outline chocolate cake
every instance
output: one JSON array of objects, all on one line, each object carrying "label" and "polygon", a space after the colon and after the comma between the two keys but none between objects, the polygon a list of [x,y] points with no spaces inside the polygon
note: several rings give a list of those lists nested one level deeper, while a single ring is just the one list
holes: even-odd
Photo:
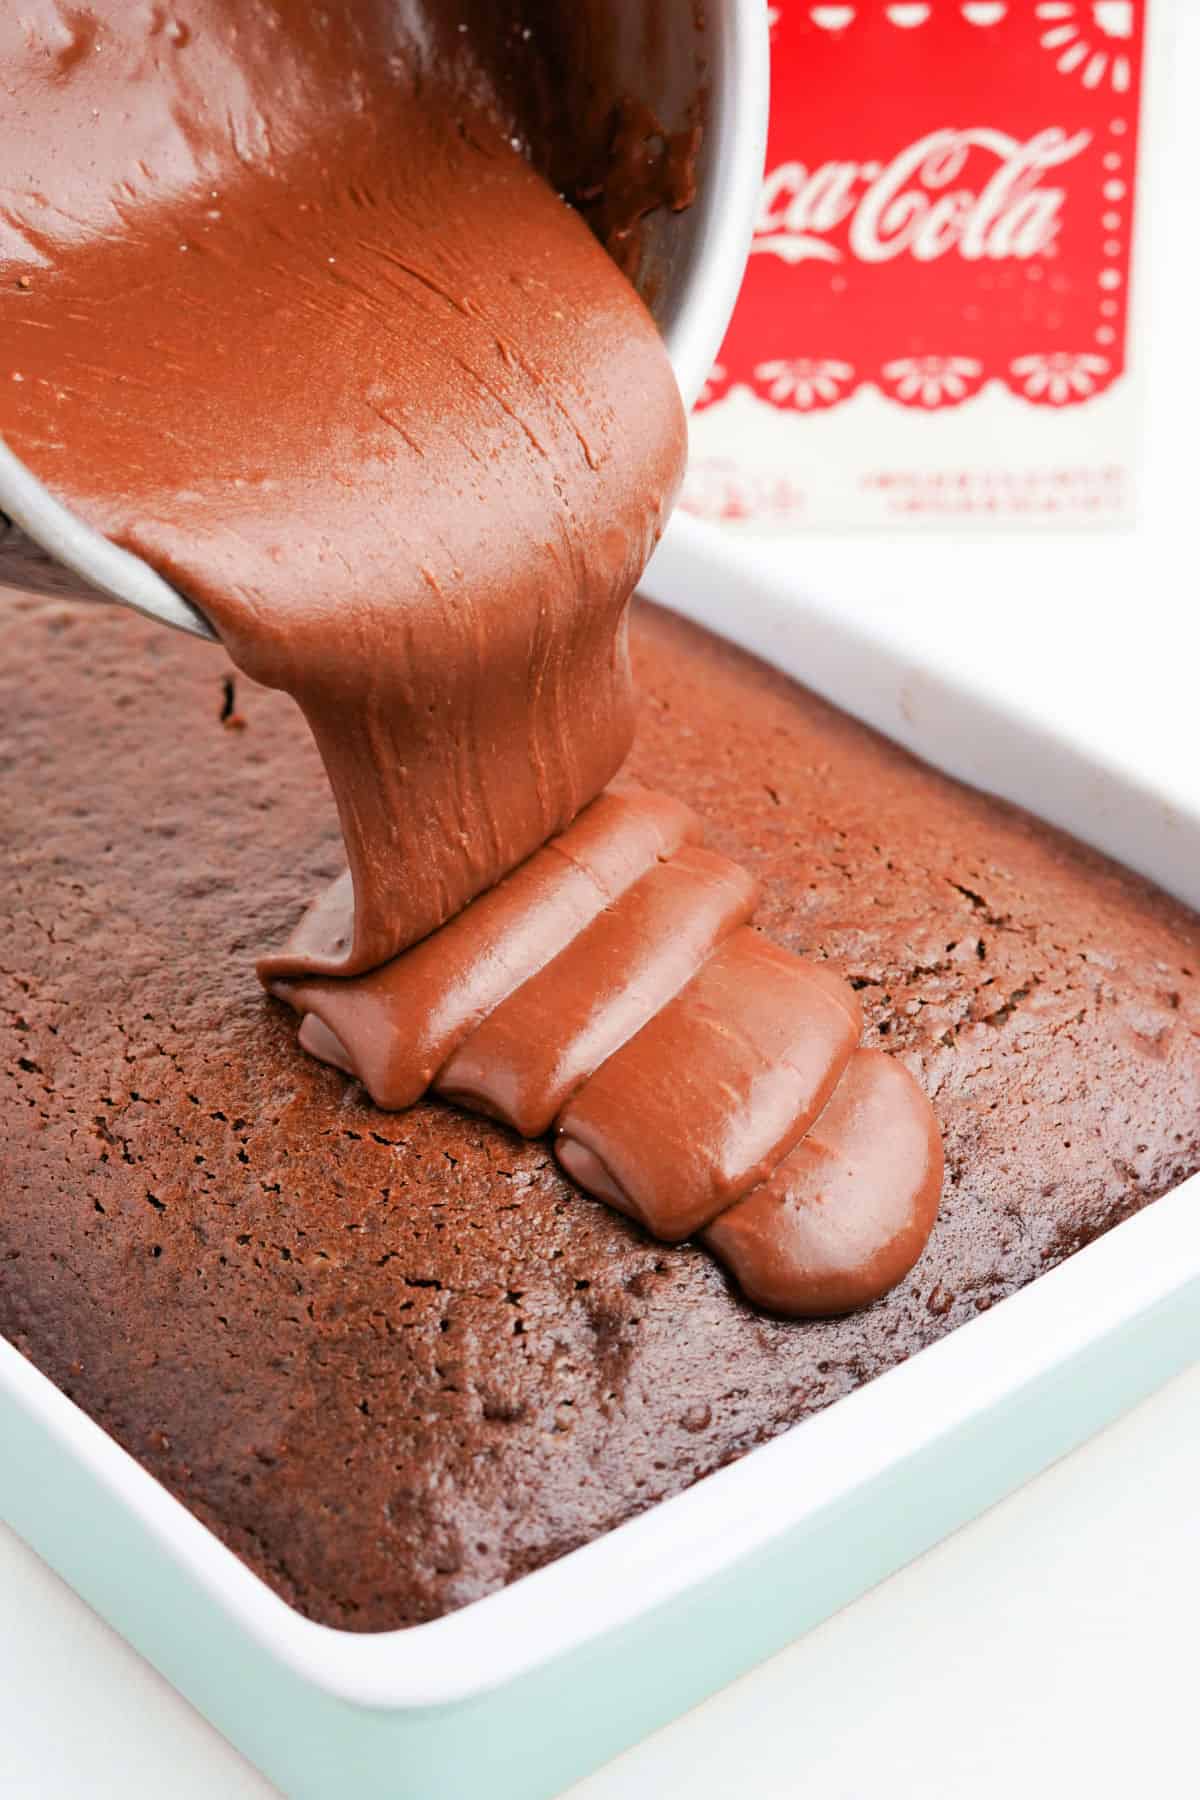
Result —
[{"label": "chocolate cake", "polygon": [[762,884],[756,923],[775,943],[841,971],[859,992],[868,1044],[895,1052],[932,1097],[947,1151],[946,1197],[928,1249],[899,1288],[867,1310],[835,1321],[783,1322],[754,1311],[695,1244],[666,1247],[565,1180],[547,1147],[434,1100],[384,1114],[354,1082],[296,1051],[294,1017],[254,981],[254,955],[285,937],[313,893],[341,870],[342,842],[317,753],[292,702],[234,675],[218,651],[96,608],[7,596],[0,764],[4,928],[0,1020],[6,1127],[0,1147],[0,1331],[310,1618],[357,1630],[380,1630],[441,1615],[566,1552],[818,1410],[1029,1281],[1200,1167],[1200,918],[1132,875],[1017,810],[946,779],[764,666],[676,618],[641,606],[633,624],[641,719],[630,772],[697,809],[714,849],[745,865]]}]

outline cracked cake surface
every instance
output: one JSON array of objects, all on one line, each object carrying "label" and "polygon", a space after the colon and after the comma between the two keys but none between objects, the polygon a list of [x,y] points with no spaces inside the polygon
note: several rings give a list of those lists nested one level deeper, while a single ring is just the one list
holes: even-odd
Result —
[{"label": "cracked cake surface", "polygon": [[313,891],[341,869],[341,838],[314,747],[289,700],[236,679],[219,652],[115,613],[28,598],[8,601],[0,720],[0,1082],[0,1330],[287,1599],[314,1619],[355,1630],[383,1629],[442,1615],[573,1548],[790,1426],[1010,1293],[1200,1167],[1200,918],[1138,878],[1017,810],[952,782],[731,646],[646,605],[634,611],[634,648],[642,711],[631,773],[697,808],[714,848],[749,867],[763,885],[757,925],[780,944],[843,971],[860,993],[868,1043],[898,1053],[932,1097],[947,1151],[946,1197],[928,1250],[896,1291],[858,1315],[796,1324],[755,1313],[695,1245],[666,1248],[565,1181],[547,1147],[431,1100],[394,1115],[373,1109],[360,1086],[298,1052],[291,1015],[257,988],[253,957],[284,938]]}]

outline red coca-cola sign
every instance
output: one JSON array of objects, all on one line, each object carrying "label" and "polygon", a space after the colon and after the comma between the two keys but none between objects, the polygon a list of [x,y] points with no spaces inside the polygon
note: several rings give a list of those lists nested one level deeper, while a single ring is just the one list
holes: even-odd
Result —
[{"label": "red coca-cola sign", "polygon": [[1075,407],[1106,390],[1124,370],[1144,13],[1139,0],[857,0],[856,5],[780,0],[771,9],[775,61],[767,170],[745,287],[702,407],[742,384],[776,407],[808,414],[835,407],[866,382],[903,407],[927,412],[963,404],[994,379],[1037,408]]}]

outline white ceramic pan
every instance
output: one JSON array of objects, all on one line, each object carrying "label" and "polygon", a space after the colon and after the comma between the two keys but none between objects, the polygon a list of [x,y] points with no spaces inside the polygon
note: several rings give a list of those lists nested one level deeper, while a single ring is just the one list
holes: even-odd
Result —
[{"label": "white ceramic pan", "polygon": [[[294,1612],[11,1347],[0,1342],[0,1514],[293,1799],[541,1800],[577,1778],[800,1633],[1036,1472],[1200,1353],[1200,1181],[1197,1177],[983,1316],[698,1486],[500,1593],[435,1623],[369,1637],[317,1627]],[[1145,785],[919,659],[892,639],[847,625],[837,611],[748,572],[743,546],[680,520],[650,581],[658,595],[810,682],[933,761],[1036,808],[1048,755],[1070,772],[1057,810],[1059,820],[1200,903],[1200,809],[1168,805]]]}]

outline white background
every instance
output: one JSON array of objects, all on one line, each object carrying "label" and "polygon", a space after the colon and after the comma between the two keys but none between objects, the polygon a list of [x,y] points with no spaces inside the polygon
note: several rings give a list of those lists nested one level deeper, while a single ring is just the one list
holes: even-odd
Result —
[{"label": "white background", "polygon": [[[1200,1787],[1195,1761],[1195,1621],[1200,1615],[1200,1368],[1190,1371],[1100,1437],[782,1654],[572,1790],[571,1800],[657,1800],[686,1792],[690,1800],[876,1800],[977,1800],[1024,1795],[1193,1795]],[[1156,139],[1144,221],[1150,246],[1142,334],[1151,350],[1148,448],[1142,520],[1136,533],[1117,537],[795,539],[746,551],[822,589],[864,617],[904,612],[914,643],[953,640],[963,669],[1022,696],[1029,707],[1119,751],[1173,792],[1200,788],[1200,581],[1195,540],[1200,349],[1196,184],[1200,170],[1200,3],[1174,0],[1175,41],[1152,105]],[[0,1794],[7,1800],[248,1800],[275,1792],[18,1541],[0,1526]]]}]

